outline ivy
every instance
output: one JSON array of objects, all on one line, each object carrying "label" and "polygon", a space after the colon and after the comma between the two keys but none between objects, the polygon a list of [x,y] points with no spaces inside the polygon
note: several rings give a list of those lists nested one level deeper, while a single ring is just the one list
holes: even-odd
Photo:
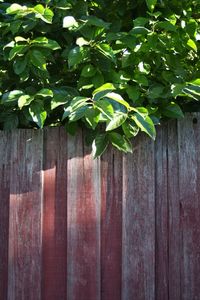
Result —
[{"label": "ivy", "polygon": [[79,127],[85,127],[87,131],[87,142],[91,143],[94,157],[100,156],[106,149],[109,144],[126,153],[132,151],[130,140],[142,131],[153,139],[156,139],[156,125],[169,118],[182,118],[185,111],[198,109],[200,97],[200,62],[199,58],[200,44],[200,1],[190,0],[175,1],[165,0],[146,0],[126,1],[96,0],[92,1],[76,0],[51,0],[10,3],[0,0],[0,27],[1,31],[0,50],[0,129],[9,130],[16,128],[42,128],[46,126],[58,126],[63,125],[69,133],[74,135]]}]

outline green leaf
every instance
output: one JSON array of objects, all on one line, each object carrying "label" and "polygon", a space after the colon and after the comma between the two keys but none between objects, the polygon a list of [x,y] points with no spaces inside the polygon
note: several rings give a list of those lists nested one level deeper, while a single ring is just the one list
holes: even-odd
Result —
[{"label": "green leaf", "polygon": [[133,28],[130,32],[130,34],[137,35],[139,34],[144,35],[148,34],[150,31],[146,28],[141,26],[137,26]]},{"label": "green leaf", "polygon": [[187,41],[187,45],[191,48],[192,48],[196,53],[198,49],[197,50],[197,46],[195,42],[191,39],[190,39]]},{"label": "green leaf", "polygon": [[23,107],[29,105],[34,99],[34,97],[29,95],[23,95],[19,97],[18,102],[18,106],[21,110],[22,108]]},{"label": "green leaf", "polygon": [[155,127],[153,123],[153,122],[149,116],[143,116],[143,115],[139,113],[135,113],[132,117],[132,118],[138,127],[143,131],[148,134],[151,138],[155,140],[156,134]]},{"label": "green leaf", "polygon": [[114,63],[116,62],[116,58],[113,50],[109,44],[102,43],[102,44],[97,45],[97,49],[105,56],[109,59],[111,59]]},{"label": "green leaf", "polygon": [[70,113],[69,118],[70,122],[74,122],[84,117],[87,110],[88,108],[86,103],[85,105],[84,105],[80,107],[75,110],[73,110],[71,114]]},{"label": "green leaf", "polygon": [[43,107],[41,107],[36,101],[35,103],[33,102],[29,108],[29,112],[32,118],[33,122],[34,122],[40,127],[38,128],[43,128],[45,120],[46,120],[47,116],[47,112],[45,111],[44,111]]},{"label": "green leaf", "polygon": [[95,67],[93,65],[89,64],[87,66],[86,64],[82,70],[81,75],[82,76],[87,78],[88,77],[93,77],[95,75],[96,71]]},{"label": "green leaf", "polygon": [[189,82],[187,83],[194,85],[200,86],[200,78],[198,78]]},{"label": "green leaf", "polygon": [[16,55],[20,55],[25,53],[27,49],[27,46],[25,45],[17,45],[13,47],[9,53],[9,60],[12,60]]},{"label": "green leaf", "polygon": [[109,139],[108,141],[106,134],[99,134],[101,135],[97,135],[92,144],[92,152],[93,158],[97,158],[97,157],[102,155],[105,151],[109,143]]},{"label": "green leaf", "polygon": [[126,115],[128,114],[120,113],[115,113],[113,116],[112,120],[110,120],[107,124],[106,131],[110,131],[115,129],[121,126],[126,120],[128,116]]},{"label": "green leaf", "polygon": [[68,87],[66,88],[61,88],[53,89],[53,97],[51,101],[51,108],[52,110],[56,108],[61,105],[69,103],[71,99],[72,99],[78,94],[74,90]]},{"label": "green leaf", "polygon": [[157,0],[146,0],[146,3],[148,8],[151,12],[154,10],[156,3],[157,5]]},{"label": "green leaf", "polygon": [[131,154],[132,152],[132,146],[129,140],[127,139],[123,136],[118,133],[114,132],[110,132],[108,136],[110,141],[114,147],[118,148],[117,149],[126,153],[130,152]]},{"label": "green leaf", "polygon": [[61,49],[60,45],[54,40],[48,39],[45,37],[39,37],[31,41],[31,44],[40,47],[49,48],[47,49],[56,50]]},{"label": "green leaf", "polygon": [[107,29],[110,27],[110,23],[108,23],[99,18],[95,16],[91,16],[93,15],[87,17],[87,23],[85,24],[90,25],[92,25],[97,27],[101,27]]},{"label": "green leaf", "polygon": [[135,137],[138,134],[139,130],[138,126],[136,126],[135,122],[131,121],[127,121],[123,123],[122,126],[123,131],[127,138]]},{"label": "green leaf", "polygon": [[34,11],[42,15],[44,14],[45,9],[43,5],[39,4],[34,7]]},{"label": "green leaf", "polygon": [[68,59],[69,68],[70,67],[72,67],[79,64],[83,62],[87,56],[87,52],[85,48],[82,47],[78,47],[78,46],[74,48],[69,52]]},{"label": "green leaf", "polygon": [[9,14],[13,14],[17,13],[17,12],[22,10],[25,9],[25,6],[22,7],[22,6],[16,3],[13,4],[7,8],[6,13]]},{"label": "green leaf", "polygon": [[33,10],[36,14],[35,16],[40,19],[47,23],[51,24],[52,22],[52,21],[54,14],[52,10],[48,8],[45,8],[43,5],[39,4],[35,6]]},{"label": "green leaf", "polygon": [[112,104],[111,106],[110,102],[104,99],[100,99],[102,100],[96,100],[94,104],[97,109],[110,120],[112,120],[114,114],[114,110]]},{"label": "green leaf", "polygon": [[113,93],[108,93],[105,95],[107,99],[108,98],[109,98],[121,104],[127,108],[128,110],[130,107],[130,106],[119,94],[112,92]]},{"label": "green leaf", "polygon": [[95,129],[99,122],[100,117],[100,113],[99,110],[95,109],[91,107],[92,108],[88,108],[85,114],[85,118],[88,123],[92,128],[93,129]]},{"label": "green leaf", "polygon": [[164,30],[174,32],[177,30],[176,26],[171,23],[172,22],[166,21],[160,21],[162,22],[158,22],[156,25],[156,27],[158,27],[162,29],[166,29]]},{"label": "green leaf", "polygon": [[115,90],[115,88],[113,84],[111,83],[107,83],[105,84],[104,84],[95,90],[94,90],[92,94],[93,94],[93,99],[96,101],[102,98],[110,92],[114,90]]},{"label": "green leaf", "polygon": [[30,60],[32,64],[41,70],[44,71],[46,70],[46,60],[42,52],[38,50],[32,50],[30,53]]},{"label": "green leaf", "polygon": [[19,74],[23,73],[26,68],[27,64],[27,59],[25,58],[18,58],[18,59],[14,61],[13,66],[13,67],[15,74],[19,75]]},{"label": "green leaf", "polygon": [[37,91],[36,96],[49,97],[53,97],[54,95],[52,90],[50,89],[45,88],[41,89],[38,93]]},{"label": "green leaf", "polygon": [[162,114],[167,117],[172,118],[180,118],[184,117],[183,113],[181,109],[178,105],[179,104],[177,104],[173,102],[172,102],[167,105],[167,106],[162,109]]},{"label": "green leaf", "polygon": [[139,99],[140,95],[139,88],[135,86],[128,86],[126,90],[127,93],[130,99],[134,102],[135,102]]},{"label": "green leaf", "polygon": [[18,100],[20,96],[24,94],[24,92],[20,90],[14,90],[3,94],[2,97],[2,103],[8,102],[12,102]]},{"label": "green leaf", "polygon": [[70,122],[72,123],[67,123],[65,124],[65,128],[68,133],[73,136],[75,135],[78,129],[78,125],[77,122]]}]

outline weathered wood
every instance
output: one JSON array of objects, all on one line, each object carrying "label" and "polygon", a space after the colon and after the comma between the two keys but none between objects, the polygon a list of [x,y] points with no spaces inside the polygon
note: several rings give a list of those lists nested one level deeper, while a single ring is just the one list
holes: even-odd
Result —
[{"label": "weathered wood", "polygon": [[200,187],[199,183],[200,177],[200,156],[199,158],[200,150],[200,137],[199,133],[200,127],[200,120],[197,116],[198,121],[197,124],[193,124],[193,120],[194,114],[179,122],[179,174],[180,196],[181,231],[182,246],[181,244],[182,253],[179,254],[182,256],[181,269],[181,299],[185,300],[192,299],[200,299],[200,225]]},{"label": "weathered wood", "polygon": [[92,159],[91,155],[87,154],[87,150],[82,139],[81,133],[75,138],[70,138],[68,145],[68,179],[67,183],[68,189],[68,282],[67,290],[68,294],[68,299],[73,300],[84,300],[89,299],[96,300],[100,300],[100,196],[100,161]]},{"label": "weathered wood", "polygon": [[43,213],[43,268],[42,273],[43,277],[42,284],[42,300],[53,300],[57,299],[62,300],[67,300],[66,282],[67,274],[67,135],[63,128],[52,128],[51,131],[45,129],[44,136],[44,152],[45,154],[43,167],[44,177],[43,200],[44,198]]},{"label": "weathered wood", "polygon": [[168,280],[169,276],[168,271],[168,220],[168,196],[167,192],[168,178],[167,169],[168,165],[167,148],[167,125],[163,123],[163,126],[157,130],[157,138],[155,144],[155,199],[156,233],[156,243],[155,256],[156,262],[155,266],[156,276],[156,300],[168,300]]},{"label": "weathered wood", "polygon": [[179,176],[182,176],[179,172],[178,134],[177,123],[176,121],[172,122],[171,120],[168,125],[167,153],[168,169],[167,177],[167,181],[168,215],[168,241],[169,261],[168,272],[169,300],[181,300],[181,292],[180,288],[181,280],[181,251],[180,211],[179,192],[180,194],[179,180]]},{"label": "weathered wood", "polygon": [[8,300],[41,300],[41,295],[41,221],[42,199],[42,180],[41,176],[42,162],[42,146],[43,142],[42,135],[42,131],[26,130],[14,131],[11,136],[11,161],[10,184],[10,201],[9,224],[9,253],[8,296]]},{"label": "weathered wood", "polygon": [[200,114],[193,114],[178,122],[171,122],[159,128],[155,144],[146,135],[139,135],[133,142],[134,146],[133,154],[123,155],[113,149],[108,149],[101,159],[93,160],[84,143],[84,137],[81,130],[75,138],[67,137],[63,128],[50,128],[43,131],[21,130],[0,133],[0,300],[55,300],[181,300],[200,300],[200,294],[200,139]]},{"label": "weathered wood", "polygon": [[151,300],[155,300],[155,204],[154,151],[154,145],[152,141],[141,135],[140,137],[135,139],[133,154],[124,156],[123,167],[123,220],[122,243],[122,300]]},{"label": "weathered wood", "polygon": [[122,172],[122,154],[110,148],[103,156],[101,162],[101,179],[102,183],[101,188],[101,249],[101,300],[106,300],[110,299],[121,300],[121,277],[122,255]]},{"label": "weathered wood", "polygon": [[5,132],[0,132],[0,300],[7,299],[8,269],[8,239],[9,233],[8,235],[9,221],[9,205],[10,183],[10,143],[11,141],[8,134]]}]

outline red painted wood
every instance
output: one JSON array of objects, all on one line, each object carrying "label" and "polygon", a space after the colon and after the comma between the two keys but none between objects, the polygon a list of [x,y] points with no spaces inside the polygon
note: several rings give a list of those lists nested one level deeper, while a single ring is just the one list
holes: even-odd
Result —
[{"label": "red painted wood", "polygon": [[168,288],[169,290],[168,282],[169,278],[168,269],[169,258],[168,235],[168,225],[169,220],[168,215],[168,195],[167,191],[168,185],[168,171],[167,142],[167,125],[163,124],[162,128],[158,128],[157,133],[157,138],[155,144],[155,199],[156,205],[155,209],[156,215],[156,247],[155,252],[156,266],[156,300],[168,300]]},{"label": "red painted wood", "polygon": [[41,226],[42,192],[42,180],[41,176],[42,162],[42,132],[31,130],[21,130],[19,131],[14,131],[11,136],[11,161],[10,184],[10,201],[9,224],[9,249],[8,300],[21,300],[23,299],[36,300],[41,300]]},{"label": "red painted wood", "polygon": [[168,174],[167,178],[168,184],[168,188],[167,192],[169,212],[168,230],[169,246],[168,245],[169,253],[169,265],[168,269],[169,293],[169,300],[181,300],[181,289],[180,291],[181,283],[181,250],[182,252],[181,242],[180,214],[179,177],[181,175],[179,172],[179,161],[178,154],[179,156],[178,145],[178,134],[177,125],[175,121],[174,122],[170,121],[168,127],[168,143],[167,147],[168,155]]},{"label": "red painted wood", "polygon": [[87,150],[84,145],[81,134],[81,133],[75,138],[70,138],[68,145],[68,230],[68,299],[73,300],[100,300],[100,196],[100,167],[99,160],[93,160],[91,156],[87,154]]},{"label": "red painted wood", "polygon": [[154,160],[154,145],[152,141],[141,135],[140,137],[135,139],[134,143],[133,154],[127,155],[124,156],[123,165],[123,207],[122,256],[122,300],[154,300],[155,298],[155,195]]},{"label": "red painted wood", "polygon": [[122,253],[122,172],[122,154],[110,148],[104,155],[101,161],[101,179],[102,183],[101,188],[101,237],[101,300],[108,300],[110,299],[121,300],[121,283]]},{"label": "red painted wood", "polygon": [[185,120],[179,122],[179,174],[180,196],[181,232],[181,240],[182,244],[181,247],[182,251],[181,274],[181,299],[185,300],[192,299],[200,299],[200,221],[200,188],[199,184],[200,176],[200,160],[199,156],[200,150],[200,136],[199,138],[200,123],[193,125],[193,116],[188,116]]},{"label": "red painted wood", "polygon": [[43,200],[43,255],[42,274],[43,278],[42,283],[42,300],[54,300],[56,299],[63,300],[67,299],[66,279],[67,277],[67,135],[63,128],[53,128],[50,130],[45,130],[44,135],[44,152],[45,154],[43,168],[44,177]]},{"label": "red painted wood", "polygon": [[9,135],[4,132],[0,132],[0,300],[7,299],[7,295],[8,273],[8,239],[9,233],[8,235],[9,221],[9,204],[10,182],[10,142]]}]

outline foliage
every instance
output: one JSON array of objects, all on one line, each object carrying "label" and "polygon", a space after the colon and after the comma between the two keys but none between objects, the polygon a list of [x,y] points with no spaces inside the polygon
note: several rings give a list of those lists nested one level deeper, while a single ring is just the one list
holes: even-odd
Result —
[{"label": "foliage", "polygon": [[0,25],[1,29],[0,58],[0,129],[12,129],[17,127],[28,128],[58,125],[64,125],[67,131],[74,135],[79,125],[88,129],[87,142],[92,144],[94,157],[101,155],[110,142],[114,147],[125,152],[131,152],[130,138],[136,136],[139,131],[143,131],[155,140],[156,134],[155,125],[159,124],[162,118],[178,118],[183,116],[183,110],[200,99],[200,64],[199,60],[200,26],[200,2],[196,0],[138,0],[134,1],[126,0],[67,0],[51,0],[10,3],[0,0]]}]

